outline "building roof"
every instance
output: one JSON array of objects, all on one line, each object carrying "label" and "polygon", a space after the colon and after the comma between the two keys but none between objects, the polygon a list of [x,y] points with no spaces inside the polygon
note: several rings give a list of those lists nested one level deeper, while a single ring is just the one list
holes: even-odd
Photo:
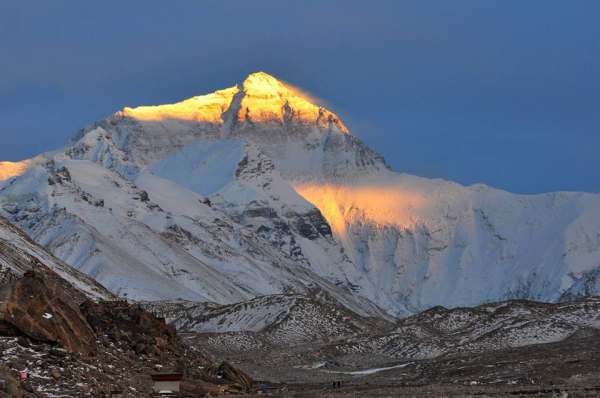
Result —
[{"label": "building roof", "polygon": [[158,373],[156,374],[152,374],[151,377],[153,381],[181,381],[184,374],[180,373]]}]

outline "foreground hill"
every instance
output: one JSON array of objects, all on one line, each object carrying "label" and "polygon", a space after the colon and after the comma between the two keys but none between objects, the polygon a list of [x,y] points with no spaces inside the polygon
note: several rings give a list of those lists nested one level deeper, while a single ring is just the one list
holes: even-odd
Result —
[{"label": "foreground hill", "polygon": [[[110,396],[111,391],[125,391],[128,397],[147,397],[151,395],[150,374],[161,370],[185,372],[182,397],[203,396],[207,393],[232,392],[250,392],[255,388],[249,378],[228,365],[218,365],[200,350],[186,346],[177,335],[175,328],[141,308],[118,300],[104,288],[61,262],[32,242],[12,226],[0,219],[0,268],[2,275],[0,282],[0,396],[36,398],[49,397],[97,397]],[[27,374],[23,380],[20,374]]]},{"label": "foreground hill", "polygon": [[[146,304],[146,308],[164,317],[181,332],[207,334],[219,339],[218,335],[222,333],[248,342],[257,340],[245,347],[248,351],[253,345],[275,344],[279,345],[296,344],[304,342],[337,340],[351,336],[364,336],[391,329],[392,323],[379,318],[365,318],[343,307],[334,298],[313,291],[310,295],[293,294],[265,296],[259,297],[243,302],[227,305],[220,305],[212,303],[195,304],[187,303],[164,303],[156,302]],[[211,344],[217,344],[215,339]],[[229,337],[224,337],[225,342]]]},{"label": "foreground hill", "polygon": [[173,104],[127,108],[81,131],[63,150],[33,159],[23,169],[11,167],[9,178],[0,183],[0,207],[2,214],[62,260],[89,275],[120,296],[140,300],[187,300],[231,304],[260,296],[287,293],[305,294],[315,287],[325,291],[349,309],[363,316],[406,316],[437,305],[456,307],[510,299],[527,299],[552,302],[600,293],[600,195],[562,192],[539,195],[516,195],[481,185],[466,187],[447,181],[420,178],[390,171],[383,158],[352,135],[337,115],[281,81],[262,72],[251,74],[240,85]]}]

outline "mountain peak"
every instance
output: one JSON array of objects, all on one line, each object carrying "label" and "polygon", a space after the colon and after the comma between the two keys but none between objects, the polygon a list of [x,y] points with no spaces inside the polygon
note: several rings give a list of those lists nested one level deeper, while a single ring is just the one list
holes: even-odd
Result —
[{"label": "mountain peak", "polygon": [[232,109],[235,113],[237,122],[242,124],[246,122],[253,124],[283,124],[287,122],[309,126],[314,126],[320,129],[336,129],[344,133],[349,132],[337,115],[317,104],[311,96],[296,88],[264,72],[259,71],[248,75],[241,84],[205,95],[193,97],[174,104],[151,106],[143,106],[132,108],[126,107],[116,115],[146,122],[161,122],[170,120],[191,122],[208,123],[215,125],[223,125],[225,113]]},{"label": "mountain peak", "polygon": [[240,105],[240,109],[237,114],[238,122],[265,123],[283,124],[287,121],[305,125],[314,125],[321,129],[327,129],[334,128],[344,133],[348,133],[347,129],[336,114],[319,105],[317,100],[304,92],[264,72],[259,71],[248,75],[240,87],[243,93]]},{"label": "mountain peak", "polygon": [[[273,96],[279,97],[283,100],[286,100],[292,97],[302,97],[306,102],[318,102],[299,90],[271,75],[261,71],[250,74],[245,78],[240,87],[246,96],[252,96],[250,97],[260,96],[264,97]],[[316,106],[318,104],[311,104]]]},{"label": "mountain peak", "polygon": [[291,100],[296,101],[301,100],[310,104],[310,106],[318,108],[324,108],[319,104],[323,102],[299,88],[277,78],[265,72],[260,71],[249,74],[241,84],[240,88],[246,96],[261,96],[265,97],[272,96],[280,97],[281,100],[289,102]]},{"label": "mountain peak", "polygon": [[285,84],[273,76],[267,73],[260,71],[249,74],[242,83],[242,88],[246,91],[271,91],[282,92],[286,90]]}]

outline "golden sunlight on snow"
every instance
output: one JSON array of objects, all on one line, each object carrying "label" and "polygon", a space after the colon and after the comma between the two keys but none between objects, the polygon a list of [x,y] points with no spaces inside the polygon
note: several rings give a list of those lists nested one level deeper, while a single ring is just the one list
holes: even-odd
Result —
[{"label": "golden sunlight on snow", "polygon": [[337,115],[318,105],[319,101],[297,88],[283,82],[263,72],[256,72],[248,76],[241,85],[218,91],[207,95],[194,97],[174,104],[151,106],[142,106],[134,108],[126,107],[119,114],[125,117],[129,117],[140,121],[159,122],[169,120],[210,123],[217,125],[223,124],[223,113],[227,111],[231,105],[235,95],[242,90],[243,94],[236,117],[238,122],[264,123],[271,122],[284,124],[286,118],[294,122],[317,126],[325,130],[333,126],[345,133],[349,132]]},{"label": "golden sunlight on snow", "polygon": [[417,222],[415,211],[424,207],[427,202],[425,197],[419,193],[404,191],[396,187],[380,185],[339,185],[311,183],[312,184],[299,184],[294,187],[299,194],[318,208],[329,223],[336,235],[341,238],[345,238],[346,228],[346,222],[351,223],[356,216],[383,226],[390,225],[400,226],[405,228],[414,226]]},{"label": "golden sunlight on snow", "polygon": [[0,162],[0,181],[6,180],[6,179],[20,175],[25,171],[30,162],[29,160],[25,160],[18,162],[7,162],[9,161]]},{"label": "golden sunlight on snow", "polygon": [[287,115],[297,121],[308,124],[315,124],[323,128],[328,128],[330,124],[334,125],[341,131],[347,133],[348,131],[337,115],[313,103],[318,101],[293,86],[286,84],[263,72],[257,72],[249,75],[243,83],[242,88],[245,95],[242,99],[240,112],[238,114],[238,122],[249,120],[255,122],[274,122],[283,123],[287,111]]},{"label": "golden sunlight on snow", "polygon": [[218,124],[222,124],[222,115],[229,107],[234,96],[238,91],[238,87],[232,87],[227,89],[217,91],[207,95],[194,97],[174,104],[161,105],[157,106],[142,106],[134,108],[127,107],[122,110],[121,115],[143,121],[154,121],[175,120],[192,121]]}]

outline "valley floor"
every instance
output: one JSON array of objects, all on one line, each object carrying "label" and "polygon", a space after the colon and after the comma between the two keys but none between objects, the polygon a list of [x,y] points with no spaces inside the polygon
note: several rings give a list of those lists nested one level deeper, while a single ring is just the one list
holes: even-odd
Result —
[{"label": "valley floor", "polygon": [[[224,358],[258,380],[268,380],[270,396],[277,397],[438,397],[442,396],[463,397],[543,396],[552,397],[600,397],[600,335],[596,332],[576,334],[560,342],[462,355],[445,355],[432,359],[403,362],[381,362],[384,358],[370,357],[354,357],[332,358],[318,344],[290,347],[282,346],[250,351],[212,348],[210,353]],[[187,335],[186,340],[194,345],[206,339],[206,335]],[[341,381],[341,388],[332,387],[335,381]]]}]

